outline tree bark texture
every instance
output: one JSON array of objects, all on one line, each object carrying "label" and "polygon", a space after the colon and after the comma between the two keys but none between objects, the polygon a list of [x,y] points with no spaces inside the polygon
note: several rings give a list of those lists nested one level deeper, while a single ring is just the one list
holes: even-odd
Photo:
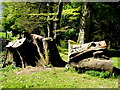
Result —
[{"label": "tree bark texture", "polygon": [[94,70],[103,71],[107,71],[112,72],[113,70],[113,65],[111,60],[97,59],[92,58],[89,58],[85,59],[81,61],[80,61],[77,63],[70,63],[70,65],[71,65],[75,68],[81,69],[84,70]]},{"label": "tree bark texture", "polygon": [[44,38],[43,40],[43,44],[45,52],[45,60],[48,61],[48,64],[51,64],[56,67],[56,66],[63,67],[66,65],[66,62],[63,61],[60,56],[57,48],[55,42],[52,38]]},{"label": "tree bark texture", "polygon": [[[61,0],[59,2],[57,14],[57,21],[55,23],[55,28],[56,30],[60,29],[61,25],[60,21],[61,21],[62,10],[63,6],[63,2],[61,2]],[[60,44],[60,40],[61,32],[57,32],[59,33],[55,32],[54,38],[57,45],[62,46]]]},{"label": "tree bark texture", "polygon": [[48,39],[50,38],[45,38],[41,36],[35,34],[29,35],[31,34],[26,34],[25,37],[27,38],[21,38],[23,39],[16,40],[12,42],[8,42],[10,43],[6,46],[11,53],[12,53],[13,57],[13,61],[15,62],[16,66],[16,67],[20,67],[33,66],[33,67],[37,66],[41,65],[39,66],[44,66],[48,64],[52,64],[52,65],[57,67],[58,65],[58,67],[65,66],[66,63],[62,60],[60,56],[56,46],[53,39],[52,38]]},{"label": "tree bark texture", "polygon": [[80,44],[76,45],[71,45],[70,43],[71,43],[69,39],[69,54],[68,53],[69,57],[69,63],[72,67],[80,69],[91,70],[102,70],[111,72],[113,71],[113,67],[111,59],[110,61],[109,59],[106,55],[107,46],[105,42],[106,41],[92,42],[83,44],[79,45]]},{"label": "tree bark texture", "polygon": [[84,3],[82,6],[82,10],[80,20],[80,28],[78,38],[77,43],[82,44],[84,44],[85,40],[87,42],[89,39],[89,32],[90,18],[90,11],[88,7],[88,3]]}]

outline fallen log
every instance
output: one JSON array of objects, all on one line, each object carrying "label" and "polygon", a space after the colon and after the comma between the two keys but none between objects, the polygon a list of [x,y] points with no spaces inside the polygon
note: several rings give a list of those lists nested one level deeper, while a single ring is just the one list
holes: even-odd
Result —
[{"label": "fallen log", "polygon": [[113,65],[111,60],[97,59],[92,58],[89,58],[85,59],[81,61],[80,61],[77,63],[74,62],[70,63],[71,66],[75,68],[77,68],[83,70],[94,70],[103,71],[107,71],[112,72],[113,70]]},{"label": "fallen log", "polygon": [[[95,52],[99,52],[100,51],[104,53],[106,50],[106,45],[105,47],[106,43],[103,48],[103,44],[101,47],[100,42],[102,42],[102,41],[98,42],[92,42],[80,45],[71,45],[69,49],[70,49],[69,52],[70,50],[69,55],[69,62],[74,62],[72,61],[77,62],[86,58],[93,57],[94,56],[95,57],[94,53],[95,55]],[[103,40],[104,44],[105,42]]]},{"label": "fallen log", "polygon": [[80,45],[79,44],[75,45],[71,44],[71,41],[69,41],[69,63],[72,67],[84,70],[100,70],[112,72],[113,71],[113,67],[111,59],[110,61],[109,59],[106,55],[107,46],[105,42],[106,41],[93,42],[87,43]]}]

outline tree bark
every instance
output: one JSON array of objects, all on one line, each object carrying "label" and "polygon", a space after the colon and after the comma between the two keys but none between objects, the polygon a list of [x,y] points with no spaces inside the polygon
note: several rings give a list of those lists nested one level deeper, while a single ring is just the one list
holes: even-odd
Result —
[{"label": "tree bark", "polygon": [[85,40],[87,42],[89,38],[89,25],[90,15],[90,11],[88,7],[88,3],[83,3],[82,8],[81,16],[80,21],[80,28],[78,37],[77,42],[77,43],[82,44],[84,44]]},{"label": "tree bark", "polygon": [[48,63],[46,64],[51,64],[56,67],[56,66],[63,67],[66,65],[66,62],[62,60],[59,54],[58,50],[54,41],[52,38],[44,38],[43,40],[43,44],[45,52],[45,59]]},{"label": "tree bark", "polygon": [[88,59],[85,59],[81,61],[80,61],[77,63],[71,63],[69,64],[75,68],[81,69],[84,70],[94,70],[103,71],[107,71],[112,72],[113,70],[113,65],[111,60],[103,60],[91,58],[86,58]]},{"label": "tree bark", "polygon": [[6,49],[6,53],[4,59],[2,68],[3,67],[7,66],[6,65],[6,62],[8,53],[8,49]]},{"label": "tree bark", "polygon": [[[52,18],[53,16],[52,15],[48,15],[48,17],[47,18],[52,20],[49,20],[47,25],[48,33],[48,37],[53,37],[54,36],[53,33],[53,22]],[[49,2],[51,3],[48,3],[48,13],[53,13],[53,10],[52,5],[53,7],[53,2]]]},{"label": "tree bark", "polygon": [[[62,12],[63,2],[61,2],[61,0],[59,2],[57,14],[57,20],[55,24],[55,29],[57,29],[55,30],[60,29],[61,25],[60,20],[61,22],[61,16]],[[61,32],[58,32],[58,34],[55,32],[54,38],[57,45],[61,46],[60,43],[60,38]]]},{"label": "tree bark", "polygon": [[52,64],[52,65],[57,67],[61,67],[65,66],[66,62],[63,61],[60,56],[58,50],[54,41],[52,38],[45,38],[41,36],[34,34],[25,33],[25,37],[27,38],[23,38],[19,40],[15,40],[15,41],[9,43],[6,47],[10,50],[13,55],[13,60],[16,64],[17,67],[23,67],[25,68],[27,66],[33,66],[33,67],[37,66],[41,66],[45,67],[45,65]]},{"label": "tree bark", "polygon": [[77,69],[88,70],[99,70],[103,71],[102,70],[111,72],[113,71],[113,67],[111,59],[110,61],[109,59],[106,55],[105,53],[107,46],[105,42],[106,41],[101,41],[97,42],[93,42],[87,43],[80,45],[70,45],[69,48],[69,64],[73,67]]},{"label": "tree bark", "polygon": [[61,2],[61,0],[60,1],[58,7],[57,16],[57,20],[58,18],[57,23],[57,28],[58,30],[61,26],[60,27],[61,16],[62,12],[63,2]]},{"label": "tree bark", "polygon": [[[50,35],[49,36],[53,38],[54,37],[53,30],[53,20],[50,20],[50,27],[49,25],[50,29]],[[53,10],[52,5],[53,7],[53,2],[50,2],[50,13],[54,13]],[[50,15],[50,19],[54,16]]]}]

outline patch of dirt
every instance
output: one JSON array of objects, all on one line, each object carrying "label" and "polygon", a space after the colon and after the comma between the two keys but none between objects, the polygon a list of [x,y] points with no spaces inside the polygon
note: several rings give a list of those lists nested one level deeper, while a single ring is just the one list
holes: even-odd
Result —
[{"label": "patch of dirt", "polygon": [[26,67],[28,68],[23,68],[22,70],[15,72],[17,74],[21,74],[28,75],[34,72],[39,72],[45,70],[51,70],[53,68],[49,68],[37,67]]}]

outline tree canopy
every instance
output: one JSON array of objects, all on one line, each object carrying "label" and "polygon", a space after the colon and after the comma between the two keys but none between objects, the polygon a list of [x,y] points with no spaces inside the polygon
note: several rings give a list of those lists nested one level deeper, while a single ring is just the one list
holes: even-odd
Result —
[{"label": "tree canopy", "polygon": [[84,42],[97,41],[102,40],[106,40],[108,44],[111,48],[115,48],[115,47],[120,45],[120,37],[118,37],[120,33],[120,19],[119,15],[120,11],[120,3],[106,2],[93,2],[95,3],[89,2],[4,2],[2,3],[3,7],[3,11],[2,16],[3,16],[2,21],[2,26],[4,29],[4,31],[12,31],[15,35],[19,33],[27,32],[34,33],[45,36],[46,37],[55,37],[59,36],[58,40],[62,39],[60,40],[66,41],[70,39],[75,41],[79,41],[81,33],[81,31],[84,31]]}]

